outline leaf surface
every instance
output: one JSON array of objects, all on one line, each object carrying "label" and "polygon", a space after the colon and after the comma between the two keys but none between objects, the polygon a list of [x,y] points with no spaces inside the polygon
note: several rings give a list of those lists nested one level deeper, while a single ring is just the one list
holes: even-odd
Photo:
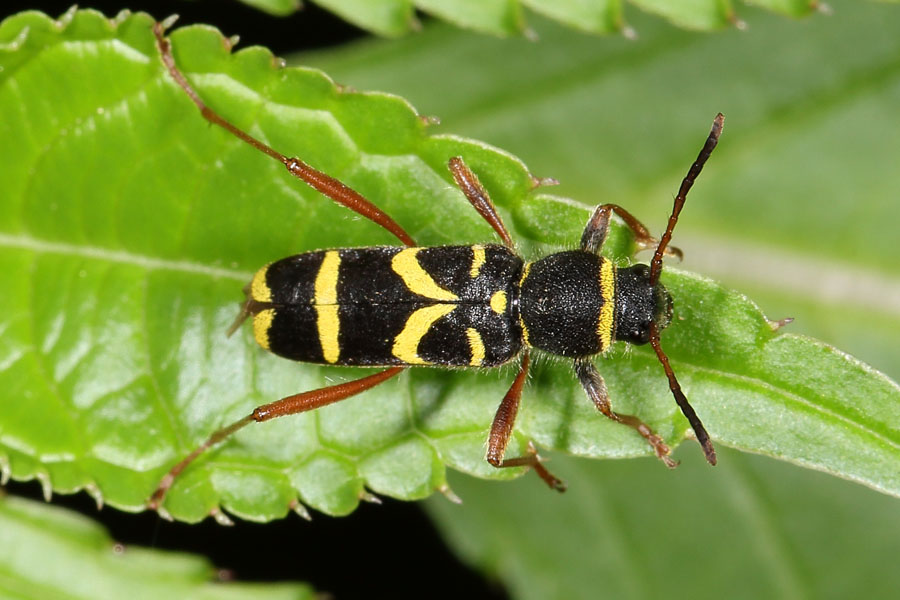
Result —
[{"label": "leaf surface", "polygon": [[840,480],[761,457],[726,450],[721,453],[721,468],[710,469],[701,457],[684,449],[678,453],[684,461],[677,471],[668,473],[649,459],[630,461],[578,461],[555,454],[547,464],[572,483],[565,495],[549,495],[528,478],[502,485],[452,475],[450,481],[464,502],[455,506],[438,497],[425,504],[448,543],[467,562],[503,582],[510,596],[519,600],[562,598],[581,600],[675,597],[752,599],[761,597],[842,599],[864,590],[872,598],[891,598],[900,583],[900,574],[885,557],[895,553],[900,532],[896,500]]},{"label": "leaf surface", "polygon": [[[379,35],[393,37],[417,30],[422,26],[415,18],[416,10],[459,27],[497,36],[530,36],[533,32],[528,23],[530,13],[548,17],[571,28],[595,34],[621,32],[631,36],[634,32],[625,22],[626,3],[622,0],[311,0],[317,5],[333,12],[350,23]],[[631,0],[628,4],[665,19],[675,26],[691,29],[714,30],[744,24],[739,15],[747,5],[754,5],[773,12],[795,17],[807,16],[815,12],[819,4],[813,0],[748,0],[736,3],[726,0]],[[301,8],[298,0],[241,0],[246,4],[276,15],[288,15]]]},{"label": "leaf surface", "polygon": [[[259,266],[288,254],[319,248],[394,243],[390,236],[292,181],[277,164],[207,124],[162,70],[144,14],[108,21],[86,10],[59,24],[32,12],[0,24],[0,106],[7,115],[0,137],[22,141],[0,164],[8,192],[0,214],[3,295],[0,316],[5,343],[0,378],[8,395],[0,416],[0,439],[5,471],[20,479],[38,477],[57,492],[86,488],[115,506],[138,511],[166,469],[215,429],[278,397],[360,376],[359,371],[297,365],[265,354],[254,346],[249,330],[225,342],[222,334],[234,317],[242,286]],[[522,162],[485,144],[430,132],[406,102],[394,96],[343,91],[316,70],[279,69],[268,52],[256,47],[231,55],[219,33],[198,26],[173,33],[176,59],[211,105],[255,135],[345,181],[395,217],[422,244],[485,242],[494,236],[451,184],[445,161],[460,154],[484,181],[527,257],[578,239],[589,208],[538,190]],[[177,518],[196,521],[220,505],[240,516],[264,521],[282,515],[296,499],[325,513],[346,514],[369,490],[404,499],[422,498],[445,485],[445,466],[484,477],[509,478],[516,472],[494,470],[483,461],[484,441],[495,409],[513,376],[512,368],[485,373],[420,369],[362,396],[313,413],[248,428],[189,469],[171,491],[166,508]],[[777,335],[754,303],[699,276],[668,269],[663,280],[677,300],[677,316],[663,338],[683,387],[714,437],[722,443],[830,471],[897,495],[898,387],[883,375],[822,343],[794,335]],[[603,418],[590,407],[565,363],[538,360],[509,452],[519,453],[527,440],[587,457],[621,457],[647,454],[648,449],[634,433]],[[601,366],[617,410],[638,414],[674,444],[688,429],[668,393],[661,370],[647,349],[617,350]],[[644,156],[639,186],[666,202],[707,131],[708,116],[678,124],[673,134],[628,156]],[[618,227],[605,250],[620,258],[630,253],[630,241]],[[506,54],[492,58],[510,76],[525,65]],[[427,41],[438,61],[447,38],[440,33]],[[735,162],[717,152],[708,170]],[[685,44],[679,34],[657,46]],[[699,184],[690,204],[703,203]],[[73,96],[64,106],[47,99]],[[539,72],[552,73],[552,59]]]},{"label": "leaf surface", "polygon": [[299,0],[240,0],[248,5],[271,14],[279,16],[287,16],[300,9],[302,5]]},{"label": "leaf surface", "polygon": [[311,600],[318,597],[308,586],[293,583],[257,584],[215,582],[216,570],[205,560],[195,556],[116,544],[102,528],[81,515],[41,503],[10,497],[0,497],[0,594],[3,598],[89,600],[182,598],[186,600],[236,600],[247,598],[266,600]]},{"label": "leaf surface", "polygon": [[[747,293],[775,318],[796,317],[783,331],[810,333],[850,351],[897,379],[900,370],[900,269],[894,258],[899,236],[884,225],[900,220],[897,138],[883,133],[898,128],[897,16],[893,9],[839,1],[829,3],[837,18],[817,19],[801,27],[776,18],[748,19],[752,26],[741,35],[714,37],[674,32],[643,19],[632,23],[641,34],[637,43],[622,46],[579,38],[559,26],[539,26],[540,45],[467,40],[433,30],[399,48],[373,44],[316,57],[312,62],[343,82],[362,87],[384,81],[422,108],[442,117],[441,127],[515,149],[538,175],[552,174],[562,181],[559,192],[576,198],[623,203],[656,230],[662,226],[674,189],[699,141],[694,125],[721,109],[727,116],[723,139],[692,192],[676,232],[676,243],[685,250],[684,268],[710,274]],[[675,454],[684,464],[670,473],[650,458],[626,461],[583,461],[549,452],[547,466],[570,483],[565,495],[550,494],[532,477],[498,485],[451,474],[449,482],[463,501],[458,507],[437,496],[425,504],[452,548],[471,564],[501,581],[513,598],[640,598],[690,595],[694,598],[845,598],[863,591],[871,597],[892,597],[899,582],[890,557],[898,551],[897,501],[862,487],[778,461],[720,449],[719,467],[706,467],[696,449],[687,444]],[[733,417],[764,436],[771,426],[735,410]],[[457,83],[451,91],[436,85],[423,75],[434,71]],[[779,376],[799,376],[815,367],[787,367]],[[847,447],[848,461],[865,460],[866,451]],[[817,443],[841,445],[826,431]],[[669,173],[654,183],[646,174]]]},{"label": "leaf surface", "polygon": [[402,35],[416,29],[419,25],[415,18],[415,9],[411,0],[313,0],[316,4],[331,11],[347,21],[361,28],[382,36],[394,37]]}]

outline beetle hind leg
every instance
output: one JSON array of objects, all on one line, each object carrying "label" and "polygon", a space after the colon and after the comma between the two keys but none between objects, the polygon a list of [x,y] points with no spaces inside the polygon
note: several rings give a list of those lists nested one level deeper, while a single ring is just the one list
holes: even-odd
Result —
[{"label": "beetle hind leg", "polygon": [[402,372],[406,366],[391,367],[360,379],[299,393],[255,408],[250,414],[212,433],[202,444],[198,446],[187,456],[169,470],[163,477],[147,503],[147,507],[153,510],[160,510],[167,493],[181,473],[201,455],[249,424],[267,421],[279,417],[310,411],[345,399],[377,386]]}]

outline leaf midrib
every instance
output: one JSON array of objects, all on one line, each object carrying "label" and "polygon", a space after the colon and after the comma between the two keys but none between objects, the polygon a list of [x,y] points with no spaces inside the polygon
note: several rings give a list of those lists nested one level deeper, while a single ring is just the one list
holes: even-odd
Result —
[{"label": "leaf midrib", "polygon": [[[813,400],[763,380],[756,376],[715,369],[699,365],[693,362],[679,358],[677,362],[679,372],[689,372],[699,375],[698,379],[708,381],[718,378],[722,378],[741,383],[738,387],[743,389],[752,388],[763,390],[762,395],[769,397],[776,394],[782,397],[785,401],[843,424],[850,430],[856,430],[883,442],[900,453],[900,440],[891,438],[888,433],[874,429],[873,425],[849,419],[834,412],[824,405],[815,403]],[[783,334],[800,339],[809,339],[802,336],[792,334]],[[648,363],[654,363],[648,353],[646,356]],[[748,450],[737,446],[733,446],[742,450]],[[786,461],[791,459],[779,456]],[[871,486],[871,481],[865,483]],[[880,490],[890,494],[890,491]]]},{"label": "leaf midrib", "polygon": [[178,260],[161,258],[98,246],[51,241],[24,234],[16,234],[0,233],[0,248],[9,248],[33,251],[39,253],[78,257],[134,266],[149,270],[163,270],[195,274],[215,279],[229,279],[245,283],[252,278],[253,272],[211,266],[207,264],[185,260]]},{"label": "leaf midrib", "polygon": [[[96,246],[70,244],[45,240],[22,234],[16,235],[0,233],[0,247],[15,248],[41,253],[80,257],[133,266],[148,270],[164,270],[194,274],[215,279],[228,279],[244,283],[252,277],[252,272],[210,266],[205,264],[184,260],[171,260]],[[841,423],[850,428],[855,429],[883,442],[893,448],[900,450],[900,441],[888,437],[886,432],[878,431],[863,423],[851,420],[837,414],[823,406],[812,402],[806,398],[752,376],[706,367],[679,358],[680,368],[689,369],[698,374],[703,373],[726,377],[735,381],[740,381],[752,386],[769,390],[783,396],[786,400]]]}]

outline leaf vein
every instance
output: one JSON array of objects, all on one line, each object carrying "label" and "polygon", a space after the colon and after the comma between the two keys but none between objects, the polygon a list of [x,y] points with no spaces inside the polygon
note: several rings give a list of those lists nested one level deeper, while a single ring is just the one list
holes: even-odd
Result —
[{"label": "leaf vein", "polygon": [[246,282],[253,276],[251,272],[215,267],[187,260],[171,260],[97,246],[50,241],[25,234],[16,234],[0,233],[0,247],[28,250],[38,254],[54,254],[66,256],[81,257],[89,259],[135,266],[152,271],[156,270],[173,271],[193,274],[216,279],[227,279]]}]

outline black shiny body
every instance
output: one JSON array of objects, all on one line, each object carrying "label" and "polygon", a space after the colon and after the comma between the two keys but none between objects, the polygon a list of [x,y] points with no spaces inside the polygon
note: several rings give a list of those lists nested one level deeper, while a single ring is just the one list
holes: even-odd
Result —
[{"label": "black shiny body", "polygon": [[[607,324],[602,323],[602,309],[606,305],[609,309],[614,302],[614,294],[608,281],[604,282],[603,265],[608,260],[596,254],[579,250],[574,250],[550,255],[529,265],[527,276],[522,283],[520,300],[522,320],[527,330],[529,344],[553,354],[574,358],[593,355],[606,350],[612,326],[610,319],[614,313],[610,310]],[[607,330],[606,342],[597,331],[601,327]],[[614,273],[613,265],[608,265],[608,274]],[[604,298],[604,283],[609,291]]]},{"label": "black shiny body", "polygon": [[[582,250],[560,252],[527,264],[509,249],[499,245],[410,248],[378,247],[309,252],[285,258],[266,266],[258,275],[265,284],[263,293],[254,289],[253,311],[261,322],[256,334],[261,344],[276,354],[296,361],[359,366],[424,365],[467,367],[495,367],[509,362],[528,346],[561,356],[579,358],[605,352],[616,338],[646,344],[649,324],[658,313],[657,302],[671,302],[661,285],[650,286],[645,264],[617,270],[607,258]],[[330,274],[333,289],[330,297],[322,287]],[[326,350],[331,337],[332,353]]]},{"label": "black shiny body", "polygon": [[650,324],[655,320],[658,328],[662,330],[670,323],[673,309],[673,302],[665,287],[658,283],[654,286],[650,282],[650,268],[646,265],[639,264],[626,268],[618,269],[616,275],[615,330],[615,339],[639,345],[649,343]]}]

